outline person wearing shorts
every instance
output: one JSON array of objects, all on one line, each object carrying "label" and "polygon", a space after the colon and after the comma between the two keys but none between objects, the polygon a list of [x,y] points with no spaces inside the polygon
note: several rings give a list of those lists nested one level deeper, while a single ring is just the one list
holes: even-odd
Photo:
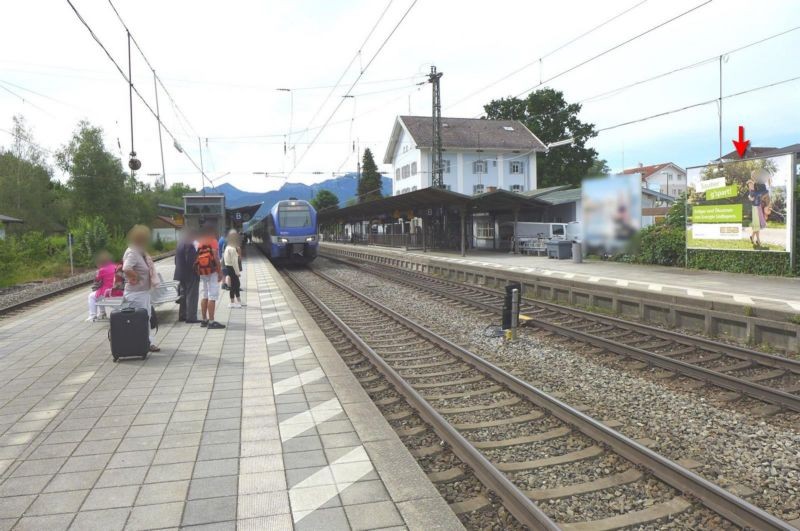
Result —
[{"label": "person wearing shorts", "polygon": [[[225,329],[224,325],[215,320],[216,301],[219,297],[220,284],[223,274],[219,258],[219,252],[218,241],[213,227],[206,227],[203,235],[198,242],[198,251],[195,265],[200,281],[200,288],[201,326],[210,329]],[[199,263],[205,259],[210,263]]]}]

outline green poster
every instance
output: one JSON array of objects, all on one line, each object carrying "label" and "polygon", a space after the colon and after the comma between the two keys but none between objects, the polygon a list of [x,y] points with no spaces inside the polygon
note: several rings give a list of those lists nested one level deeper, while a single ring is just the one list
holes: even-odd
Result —
[{"label": "green poster", "polygon": [[731,185],[723,187],[711,189],[706,191],[706,200],[713,200],[734,197],[738,196],[739,190],[738,185]]},{"label": "green poster", "polygon": [[730,205],[695,205],[692,209],[692,223],[741,223],[743,218],[743,209],[742,204],[732,204]]}]

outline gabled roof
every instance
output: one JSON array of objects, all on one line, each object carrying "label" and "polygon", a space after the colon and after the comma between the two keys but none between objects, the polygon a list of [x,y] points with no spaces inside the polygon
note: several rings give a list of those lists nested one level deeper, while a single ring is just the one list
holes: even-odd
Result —
[{"label": "gabled roof", "polygon": [[[519,120],[500,120],[442,117],[442,149],[459,150],[470,149],[520,151],[545,151],[547,146]],[[398,116],[395,122],[384,158],[384,163],[391,163],[402,131],[405,130],[413,139],[417,148],[431,148],[433,144],[432,118],[423,116]]]},{"label": "gabled roof", "polygon": [[645,179],[656,173],[660,171],[664,168],[671,165],[677,168],[685,174],[685,169],[671,162],[670,162],[646,166],[640,166],[623,170],[622,174],[630,175],[633,174],[641,174],[643,179]]},{"label": "gabled roof", "polygon": [[642,190],[642,194],[651,196],[662,201],[665,201],[673,203],[676,201],[676,198],[672,196],[653,190],[643,187]]},{"label": "gabled roof", "polygon": [[749,158],[762,156],[771,154],[771,152],[779,150],[778,148],[772,147],[756,147],[749,145],[745,152],[744,157],[740,157],[736,150],[730,152],[722,155],[721,159],[714,159],[717,161],[721,160],[725,161],[734,160],[739,160],[742,158]]},{"label": "gabled roof", "polygon": [[173,219],[168,216],[161,215],[157,215],[154,224],[155,225],[157,221],[159,221],[167,227],[177,229],[181,229],[183,226],[183,224],[179,223]]}]

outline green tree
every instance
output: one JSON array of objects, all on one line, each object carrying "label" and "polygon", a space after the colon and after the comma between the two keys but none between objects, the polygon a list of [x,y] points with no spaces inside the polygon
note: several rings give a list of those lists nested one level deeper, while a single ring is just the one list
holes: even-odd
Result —
[{"label": "green tree", "polygon": [[382,177],[378,170],[371,151],[368,147],[364,152],[360,176],[357,189],[358,202],[364,202],[382,198]]},{"label": "green tree", "polygon": [[328,210],[338,208],[339,200],[337,196],[329,190],[321,189],[310,202],[317,211]]},{"label": "green tree", "polygon": [[51,170],[47,165],[42,150],[34,143],[32,135],[22,115],[14,115],[12,129],[13,141],[9,149],[0,148],[0,213],[23,219],[26,223],[20,228],[25,230],[50,231],[62,212],[62,208],[55,208],[56,196],[55,190],[56,182],[51,180]]},{"label": "green tree", "polygon": [[549,88],[544,88],[531,93],[524,99],[510,97],[495,100],[484,106],[488,119],[507,119],[520,120],[545,144],[569,138],[575,138],[573,145],[556,147],[545,154],[541,152],[537,157],[538,186],[544,187],[569,184],[576,185],[587,175],[597,158],[597,153],[594,149],[585,147],[586,141],[597,135],[593,124],[583,123],[577,118],[582,105],[566,103],[562,92]]},{"label": "green tree", "polygon": [[611,174],[611,169],[608,165],[606,159],[596,159],[592,165],[587,172],[587,176],[591,177],[598,176],[607,176]]},{"label": "green tree", "polygon": [[[135,183],[131,183],[119,159],[105,148],[102,129],[92,125],[85,121],[81,121],[69,142],[56,155],[57,164],[69,175],[68,185],[72,193],[72,203],[76,214],[92,217],[98,216],[112,227],[124,230],[140,219],[138,208],[139,204],[134,204]],[[141,220],[150,223],[151,219]]]}]

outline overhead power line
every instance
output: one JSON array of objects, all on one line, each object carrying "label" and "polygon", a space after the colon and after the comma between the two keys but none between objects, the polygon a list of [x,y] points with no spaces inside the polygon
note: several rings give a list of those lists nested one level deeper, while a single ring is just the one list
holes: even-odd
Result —
[{"label": "overhead power line", "polygon": [[[370,30],[354,55],[341,74],[324,99],[322,103],[317,109],[308,123],[307,129],[313,124],[337,88],[341,85],[342,81],[356,60],[360,57],[362,50],[376,30],[378,26],[393,3],[393,0],[389,0],[389,1]],[[363,75],[363,68],[361,73]]]},{"label": "overhead power line", "polygon": [[487,90],[525,70],[537,64],[540,64],[546,58],[565,48],[583,38],[598,30],[637,8],[649,0],[642,0],[634,5],[618,13],[617,14],[562,44],[533,61],[529,62],[498,79],[466,95],[447,107],[451,108],[456,106]]},{"label": "overhead power line", "polygon": [[[718,102],[720,98],[716,97],[708,100],[688,105],[675,109],[667,111],[609,126],[597,129],[596,132],[598,133],[630,125],[669,115]],[[800,80],[800,76],[794,77],[752,88],[738,92],[729,94],[722,97],[723,100],[732,98],[796,81]]]},{"label": "overhead power line", "polygon": [[412,2],[369,60],[359,73],[348,89],[346,93],[339,101],[327,119],[312,140],[309,146],[304,150],[299,159],[294,165],[288,176],[290,176],[312,148],[320,136],[344,102],[346,97],[350,95],[353,89],[375,60],[380,54],[386,45],[406,18],[415,5],[417,4],[418,0]]},{"label": "overhead power line", "polygon": [[[176,137],[164,123],[159,116],[135,86],[131,84],[131,80],[116,60],[111,54],[99,38],[74,5],[71,0],[66,0],[78,19],[84,26],[95,41],[100,47],[126,82],[130,85],[133,91],[147,109],[157,120],[159,124],[164,130],[173,140],[176,145],[179,145]],[[204,179],[209,180],[205,173],[190,155],[184,149],[180,150],[189,161],[201,174]]]},{"label": "overhead power line", "polygon": [[640,33],[617,44],[591,57],[556,74],[521,92],[513,97],[517,98],[524,95],[539,87],[544,85],[608,54],[638,39],[671,23],[711,3],[714,0],[707,0]]},{"label": "overhead power line", "polygon": [[714,62],[717,62],[720,56],[727,56],[787,34],[800,29],[800,25],[747,44],[697,62],[670,70],[666,72],[644,79],[582,99],[577,103],[581,104],[609,96],[617,94],[623,91],[679,72],[688,70]]}]

